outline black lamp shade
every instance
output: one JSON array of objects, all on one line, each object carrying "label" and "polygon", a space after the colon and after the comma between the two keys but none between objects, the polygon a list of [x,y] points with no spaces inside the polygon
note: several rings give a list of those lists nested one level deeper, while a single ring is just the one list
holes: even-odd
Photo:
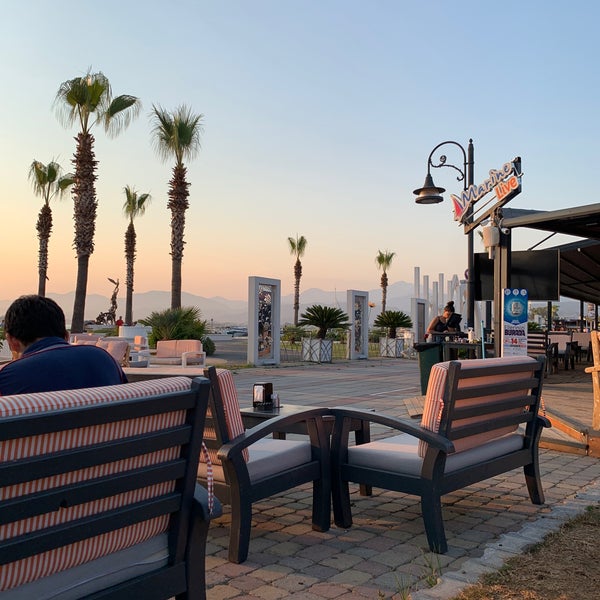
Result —
[{"label": "black lamp shade", "polygon": [[436,204],[443,201],[442,194],[446,189],[435,186],[431,174],[428,172],[423,187],[415,190],[413,193],[418,196],[415,201],[420,204]]}]

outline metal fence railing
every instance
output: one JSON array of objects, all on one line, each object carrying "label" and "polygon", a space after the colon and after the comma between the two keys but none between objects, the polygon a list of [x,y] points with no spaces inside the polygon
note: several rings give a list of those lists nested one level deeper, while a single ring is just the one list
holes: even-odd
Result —
[{"label": "metal fence railing", "polygon": [[[292,341],[281,340],[280,345],[280,359],[282,363],[297,362],[303,362],[302,353],[302,345],[301,341],[290,342]],[[346,342],[340,342],[334,341],[332,349],[332,360],[344,360],[348,358],[348,350]],[[381,356],[379,342],[369,342],[368,347],[368,354],[369,358],[377,358]],[[405,339],[403,357],[406,358],[415,358],[415,352],[412,347],[412,339]]]}]

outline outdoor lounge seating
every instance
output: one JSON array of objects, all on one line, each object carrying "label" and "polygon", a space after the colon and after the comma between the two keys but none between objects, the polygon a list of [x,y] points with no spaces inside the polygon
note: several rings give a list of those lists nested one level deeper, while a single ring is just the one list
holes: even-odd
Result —
[{"label": "outdoor lounge seating", "polygon": [[[313,482],[312,526],[315,531],[326,531],[330,528],[329,440],[324,428],[322,415],[329,411],[325,408],[314,408],[288,416],[274,418],[244,432],[236,390],[231,371],[210,367],[204,371],[212,384],[204,439],[212,463],[215,493],[222,503],[231,505],[232,514],[229,547],[229,561],[236,563],[243,563],[248,556],[252,515],[252,503],[309,482]],[[268,438],[273,432],[284,431],[286,427],[298,422],[306,422],[309,438],[297,441]],[[202,456],[198,473],[200,482],[206,481],[207,466]]]},{"label": "outdoor lounge seating", "polygon": [[201,340],[159,340],[156,345],[156,354],[150,357],[151,364],[174,365],[181,365],[185,367],[189,365],[205,366],[206,354],[203,349]]},{"label": "outdoor lounge seating", "polygon": [[0,397],[0,596],[5,600],[96,598],[111,599],[139,598],[159,600],[173,598],[205,599],[205,549],[212,501],[214,517],[220,515],[220,504],[195,481],[209,392],[208,380],[177,377],[114,386]]},{"label": "outdoor lounge seating", "polygon": [[117,363],[123,367],[129,366],[130,346],[128,340],[85,334],[74,336],[72,343],[78,345],[94,345],[102,348],[108,352],[117,362]]},{"label": "outdoor lounge seating", "polygon": [[572,340],[573,348],[577,362],[581,361],[583,354],[588,362],[592,360],[591,332],[586,332],[574,331],[572,334]]},{"label": "outdoor lounge seating", "polygon": [[[534,360],[528,356],[444,362],[435,364],[431,371],[421,425],[369,411],[340,408],[331,409],[336,417],[331,448],[333,505],[335,525],[345,528],[353,525],[348,482],[353,482],[420,496],[423,521],[430,549],[435,552],[446,553],[447,545],[442,516],[441,496],[518,467],[523,467],[530,499],[535,504],[542,504],[544,500],[538,462],[538,445],[543,426],[550,427],[548,419],[538,415],[545,359]],[[358,418],[397,430],[398,434],[358,446],[348,446],[350,420]]]},{"label": "outdoor lounge seating", "polygon": [[561,362],[565,369],[574,369],[575,354],[572,349],[572,336],[571,332],[565,331],[551,331],[548,335],[550,346],[551,344],[551,362],[553,372],[557,372]]}]

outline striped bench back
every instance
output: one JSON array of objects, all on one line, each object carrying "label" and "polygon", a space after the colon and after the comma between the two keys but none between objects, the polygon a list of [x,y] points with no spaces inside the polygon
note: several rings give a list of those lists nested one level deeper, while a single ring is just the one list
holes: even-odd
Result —
[{"label": "striped bench back", "polygon": [[183,561],[209,392],[208,380],[177,377],[114,386],[1,397],[0,403],[0,592],[82,564],[142,542],[169,530],[171,565]]},{"label": "striped bench back", "polygon": [[[466,360],[437,363],[432,368],[428,385],[421,425],[429,430],[440,433],[452,441],[457,452],[467,450],[515,431],[520,424],[531,422],[537,414],[540,402],[544,361],[526,356]],[[419,455],[424,458],[428,447],[427,442],[419,441]]]}]

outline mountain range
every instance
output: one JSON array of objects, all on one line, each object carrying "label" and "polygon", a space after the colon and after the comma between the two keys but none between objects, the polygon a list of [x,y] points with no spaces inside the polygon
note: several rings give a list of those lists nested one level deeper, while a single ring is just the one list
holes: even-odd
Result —
[{"label": "mountain range", "polygon": [[[217,296],[209,298],[184,292],[182,292],[182,307],[193,306],[200,308],[203,318],[215,326],[226,325],[246,325],[248,320],[248,301],[232,300]],[[171,291],[150,291],[141,293],[134,293],[133,304],[133,320],[148,317],[153,311],[162,311],[170,306],[171,298]],[[346,311],[346,291],[329,291],[313,288],[300,291],[300,313],[310,305],[319,304],[339,307]],[[388,287],[387,308],[402,311],[409,313],[413,285],[406,282],[397,282]],[[110,297],[97,294],[88,294],[86,299],[85,320],[95,320],[100,313],[110,309]],[[72,313],[74,298],[74,292],[63,294],[48,293],[48,297],[56,301],[63,309],[68,321]],[[293,293],[281,297],[281,324],[293,323]],[[369,290],[369,300],[381,306],[381,289]],[[118,297],[117,316],[125,314],[125,297]],[[4,314],[13,299],[0,300],[0,315]],[[375,307],[372,312],[372,318],[381,311]]]},{"label": "mountain range", "polygon": [[[194,306],[199,308],[204,319],[214,326],[246,325],[248,320],[248,301],[232,300],[217,296],[209,298],[184,292],[182,296],[182,307]],[[134,294],[133,314],[135,320],[149,316],[152,312],[164,310],[170,306],[171,295],[169,291],[150,291]],[[346,290],[326,291],[315,287],[301,291],[300,300],[300,313],[313,304],[333,306],[346,310]],[[387,308],[391,310],[401,310],[410,315],[413,284],[402,281],[388,285]],[[108,310],[110,306],[110,297],[97,294],[89,294],[86,299],[85,320],[95,320],[100,313]],[[281,297],[281,325],[293,323],[293,293]],[[47,294],[62,307],[68,320],[73,311],[74,291],[66,294]],[[562,300],[560,304],[560,315],[566,317],[579,315],[579,303],[572,300]],[[371,322],[379,314],[381,305],[381,288],[368,290],[370,301],[376,304],[371,313]],[[125,297],[118,297],[117,316],[125,314]],[[4,314],[12,299],[0,301],[0,315]]]}]

